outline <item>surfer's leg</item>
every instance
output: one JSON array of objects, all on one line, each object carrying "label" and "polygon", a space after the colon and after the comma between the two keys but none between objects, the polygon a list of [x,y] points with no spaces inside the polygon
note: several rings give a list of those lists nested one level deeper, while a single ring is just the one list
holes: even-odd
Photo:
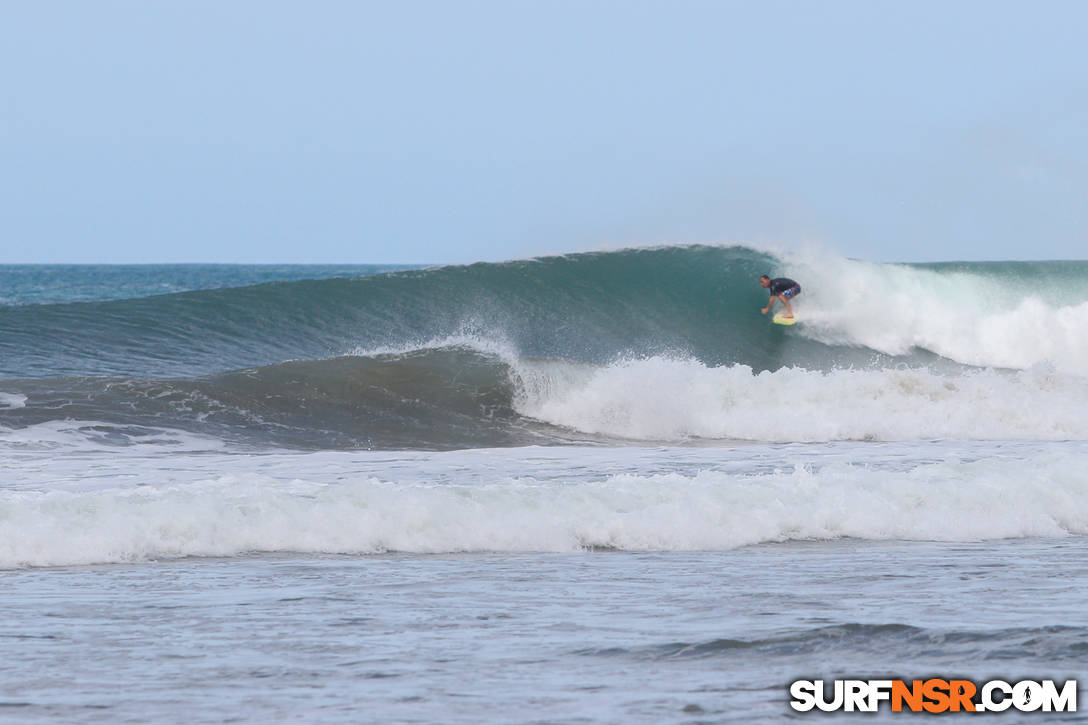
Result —
[{"label": "surfer's leg", "polygon": [[795,285],[789,289],[783,292],[780,297],[786,308],[787,314],[783,316],[787,318],[794,318],[790,301],[790,299],[800,292],[800,288],[799,285]]}]

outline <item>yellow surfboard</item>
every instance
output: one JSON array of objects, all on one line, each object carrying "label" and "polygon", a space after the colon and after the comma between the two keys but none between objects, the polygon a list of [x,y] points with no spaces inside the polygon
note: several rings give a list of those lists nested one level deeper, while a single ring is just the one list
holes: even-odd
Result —
[{"label": "yellow surfboard", "polygon": [[772,321],[777,324],[784,325],[791,325],[795,324],[799,320],[796,316],[789,318],[784,317],[782,313],[774,314]]}]

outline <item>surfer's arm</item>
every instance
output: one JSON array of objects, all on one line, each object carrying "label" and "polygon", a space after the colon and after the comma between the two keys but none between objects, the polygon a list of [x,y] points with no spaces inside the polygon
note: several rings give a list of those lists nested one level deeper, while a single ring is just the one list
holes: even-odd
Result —
[{"label": "surfer's arm", "polygon": [[772,295],[769,300],[767,306],[761,309],[762,314],[766,314],[770,310],[777,298],[776,296]]}]

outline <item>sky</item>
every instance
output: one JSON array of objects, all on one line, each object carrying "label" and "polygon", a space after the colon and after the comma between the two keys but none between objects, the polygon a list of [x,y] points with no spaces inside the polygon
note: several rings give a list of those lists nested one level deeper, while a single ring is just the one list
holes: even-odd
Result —
[{"label": "sky", "polygon": [[318,1],[36,2],[0,0],[0,263],[457,263],[656,244],[739,243],[783,249],[816,247],[852,257],[884,261],[1087,258],[1088,239],[1088,2],[692,1]]}]

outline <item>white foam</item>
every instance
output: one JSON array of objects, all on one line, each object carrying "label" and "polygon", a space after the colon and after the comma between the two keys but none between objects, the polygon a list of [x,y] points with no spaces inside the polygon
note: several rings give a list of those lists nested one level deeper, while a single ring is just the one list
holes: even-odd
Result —
[{"label": "white foam", "polygon": [[853,440],[986,439],[1063,440],[1088,438],[1088,380],[1040,367],[1017,373],[980,370],[958,375],[942,375],[923,369],[810,371],[792,368],[756,374],[746,366],[708,367],[695,360],[655,357],[596,367],[522,362],[517,369],[522,391],[516,407],[522,414],[578,431],[630,439],[674,441],[696,438],[797,442]]},{"label": "white foam", "polygon": [[1059,280],[1038,277],[1019,280],[969,273],[845,259],[824,254],[784,254],[780,272],[801,281],[803,292],[797,303],[805,324],[794,328],[797,334],[831,344],[848,344],[868,347],[889,354],[905,354],[917,346],[964,364],[1021,369],[1047,362],[1061,372],[1088,376],[1088,294],[1079,280],[1062,287]]},{"label": "white foam", "polygon": [[125,455],[152,448],[174,452],[217,451],[225,449],[225,443],[217,438],[175,429],[162,429],[120,425],[98,421],[64,419],[48,421],[20,428],[10,428],[0,427],[0,450],[7,455],[22,452],[49,451],[107,451],[114,455]]},{"label": "white foam", "polygon": [[24,395],[12,393],[0,392],[0,408],[7,409],[15,409],[25,407],[28,398]]},{"label": "white foam", "polygon": [[475,328],[469,329],[466,325],[462,330],[454,334],[440,337],[407,341],[397,345],[358,346],[349,353],[354,356],[366,357],[393,356],[432,350],[457,349],[469,349],[481,354],[493,356],[510,364],[514,363],[519,358],[515,345],[498,333],[482,333]]},{"label": "white foam", "polygon": [[[759,474],[705,467],[691,473],[571,475],[545,479],[526,475],[485,477],[491,451],[470,452],[476,480],[457,480],[456,467],[444,466],[453,479],[440,483],[417,474],[423,459],[414,458],[416,472],[401,480],[360,471],[359,460],[347,454],[285,457],[272,471],[266,459],[216,456],[188,458],[200,474],[171,480],[157,469],[157,484],[137,487],[121,479],[140,469],[130,466],[113,470],[114,485],[64,490],[0,490],[0,567],[141,561],[182,556],[231,556],[253,552],[358,553],[389,552],[577,551],[597,547],[646,551],[721,550],[758,542],[840,538],[964,541],[1016,537],[1059,537],[1088,534],[1088,451],[1066,447],[1019,460],[949,461],[914,465],[902,470],[837,463],[814,469],[795,464]],[[292,478],[281,475],[293,470],[309,472]],[[373,468],[381,459],[365,459]]]}]

